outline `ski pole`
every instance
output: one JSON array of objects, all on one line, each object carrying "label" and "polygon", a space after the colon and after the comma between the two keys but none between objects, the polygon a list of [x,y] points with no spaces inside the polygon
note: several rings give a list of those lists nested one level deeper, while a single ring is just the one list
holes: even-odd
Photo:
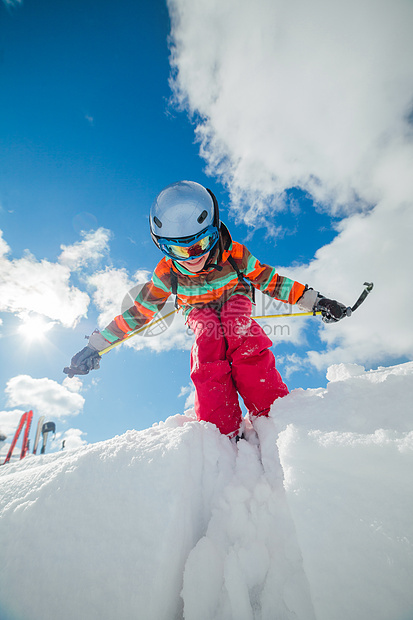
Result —
[{"label": "ski pole", "polygon": [[[346,307],[346,312],[344,316],[349,317],[364,301],[373,288],[374,284],[366,282],[364,284],[365,288],[353,306]],[[292,317],[300,317],[321,315],[323,311],[313,311],[309,312],[287,313],[278,314],[257,316],[252,318],[259,319],[269,318]]]},{"label": "ski pole", "polygon": [[[153,326],[179,311],[175,308],[174,310],[159,318],[151,321],[142,327],[134,331],[125,338],[110,345],[98,353],[100,357],[120,344],[141,333],[147,329]],[[301,317],[321,315],[323,311],[312,311],[308,312],[284,313],[277,314],[256,316],[251,318],[257,319],[280,318]],[[361,305],[373,288],[373,283],[369,283],[365,282],[364,284],[365,288],[353,306],[347,307],[345,316],[349,316]]]},{"label": "ski pole", "polygon": [[364,301],[368,295],[372,290],[374,286],[375,285],[371,282],[365,282],[364,285],[366,287],[363,291],[358,299],[355,303],[351,308],[351,311],[354,312]]},{"label": "ski pole", "polygon": [[[123,339],[110,345],[104,349],[99,352],[100,357],[105,354],[114,348],[133,337],[141,333],[147,329],[151,327],[179,311],[175,309],[169,313],[157,319],[151,321],[142,327],[134,331]],[[277,314],[256,316],[251,318],[258,319],[270,318],[291,317],[296,317],[311,316],[320,315],[322,311],[312,312],[284,313]]]},{"label": "ski pole", "polygon": [[280,318],[285,317],[300,317],[313,316],[320,315],[323,313],[320,311],[311,311],[309,312],[284,313],[277,314],[265,315],[252,316],[253,319]]}]

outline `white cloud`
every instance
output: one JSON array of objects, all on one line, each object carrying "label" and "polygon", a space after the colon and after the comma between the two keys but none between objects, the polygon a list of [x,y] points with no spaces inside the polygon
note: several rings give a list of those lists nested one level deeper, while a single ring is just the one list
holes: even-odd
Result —
[{"label": "white cloud", "polygon": [[69,246],[61,245],[62,252],[59,258],[59,262],[67,267],[72,271],[78,270],[84,267],[96,266],[96,265],[108,251],[108,244],[111,237],[111,230],[100,228],[94,231],[80,233],[84,239]]},{"label": "white cloud", "polygon": [[345,319],[338,324],[324,326],[321,334],[326,346],[326,351],[322,353],[311,353],[309,359],[318,367],[325,367],[336,362],[379,362],[388,358],[413,357],[413,331],[411,327],[411,309],[413,305],[412,291],[408,285],[413,256],[411,242],[411,232],[413,228],[413,210],[411,204],[406,203],[390,208],[383,200],[370,214],[354,216],[344,222],[339,236],[329,245],[322,247],[308,266],[289,271],[296,277],[314,283],[314,287],[329,295],[340,299],[348,305],[352,305],[361,291],[364,280],[371,280],[376,284],[369,297],[350,319]]},{"label": "white cloud", "polygon": [[[41,315],[72,328],[87,312],[90,299],[88,294],[69,284],[72,272],[81,272],[82,279],[93,291],[93,301],[99,313],[97,324],[101,329],[132,305],[137,293],[136,289],[150,279],[151,273],[145,270],[139,270],[130,277],[126,269],[106,268],[88,275],[108,251],[108,245],[111,234],[109,230],[101,228],[89,233],[82,233],[83,240],[68,246],[64,246],[56,264],[45,260],[39,261],[28,252],[22,259],[7,259],[11,250],[0,234],[0,311],[16,312],[24,323],[26,337],[41,337],[40,325],[45,331],[54,324],[42,322]],[[187,334],[182,316],[175,315],[164,322],[160,322],[153,328],[146,330],[144,335],[128,341],[127,346],[137,349],[149,348],[155,351],[169,350],[174,348],[187,349],[191,347],[192,335]],[[174,310],[174,301],[171,296],[158,318]]]},{"label": "white cloud", "polygon": [[3,238],[0,230],[0,311],[18,314],[25,322],[32,312],[60,322],[67,327],[74,327],[81,317],[86,316],[90,299],[87,293],[72,285],[70,281],[72,273],[87,269],[95,269],[97,265],[107,253],[111,232],[103,227],[94,231],[81,233],[83,239],[71,245],[61,247],[62,251],[56,262],[37,260],[28,250],[21,259],[8,258],[11,249]]},{"label": "white cloud", "polygon": [[343,3],[320,0],[286,3],[282,0],[262,0],[252,3],[248,0],[170,0],[169,4],[173,18],[173,63],[176,74],[174,84],[178,99],[202,117],[197,126],[203,153],[212,171],[222,176],[230,185],[234,200],[253,198],[262,210],[273,210],[267,200],[296,185],[308,190],[320,201],[348,207],[356,193],[370,203],[378,199],[372,179],[378,166],[391,150],[400,148],[398,142],[408,131],[406,117],[412,104],[412,69],[413,41],[411,35],[413,5],[403,0],[366,0],[362,3],[355,0]]},{"label": "white cloud", "polygon": [[29,251],[21,259],[8,259],[10,249],[0,234],[0,311],[18,314],[30,312],[34,312],[54,320],[60,321],[64,326],[71,327],[75,325],[80,318],[86,315],[89,302],[89,296],[70,284],[71,270],[65,265],[42,260],[38,261]]},{"label": "white cloud", "polygon": [[174,88],[178,100],[194,115],[201,151],[210,173],[219,176],[230,190],[234,214],[251,224],[274,226],[274,211],[285,208],[285,191],[294,186],[309,192],[325,211],[343,216],[336,239],[318,252],[312,262],[297,269],[285,268],[279,270],[349,304],[355,300],[365,279],[375,281],[375,291],[351,319],[321,329],[326,348],[324,354],[311,353],[309,360],[319,366],[338,361],[376,362],[391,357],[413,355],[413,337],[410,321],[413,293],[409,284],[413,253],[411,241],[413,202],[413,131],[412,120],[413,92],[413,38],[411,34],[413,3],[402,0],[369,0],[341,3],[328,0],[285,2],[281,0],[168,0],[172,21]]},{"label": "white cloud", "polygon": [[[95,289],[93,296],[93,300],[95,305],[100,312],[98,319],[98,324],[100,328],[104,327],[118,315],[122,313],[122,302],[130,289],[137,284],[142,284],[150,278],[150,274],[145,270],[137,271],[131,279],[126,270],[106,267],[105,270],[99,271],[90,276],[87,280],[89,286]],[[130,300],[130,306],[133,305],[133,300]]]},{"label": "white cloud", "polygon": [[59,434],[59,438],[64,444],[64,450],[74,450],[86,445],[88,442],[82,437],[87,434],[83,432],[80,429],[72,428],[65,431],[62,435]]},{"label": "white cloud", "polygon": [[294,353],[283,356],[277,356],[277,368],[283,367],[282,374],[284,378],[288,381],[292,374],[296,372],[305,370],[308,365],[308,360],[304,359],[295,353]]},{"label": "white cloud", "polygon": [[0,411],[0,434],[5,435],[10,443],[18,426],[20,419],[24,412],[24,410],[16,409],[6,411]]},{"label": "white cloud", "polygon": [[[8,397],[8,406],[13,407],[24,407],[35,410],[38,415],[44,415],[50,418],[64,418],[77,415],[82,411],[84,405],[85,399],[79,392],[72,389],[68,389],[67,383],[60,384],[53,380],[46,378],[37,379],[27,375],[20,375],[10,379],[6,386],[5,392]],[[74,386],[79,388],[78,382]]]},{"label": "white cloud", "polygon": [[184,407],[184,409],[189,409],[194,407],[195,401],[195,389],[193,384],[189,384],[188,386],[183,386],[180,391],[180,392],[177,397],[186,397]]},{"label": "white cloud", "polygon": [[0,259],[4,259],[10,251],[10,247],[7,243],[3,238],[3,231],[0,230]]},{"label": "white cloud", "polygon": [[79,377],[75,376],[71,378],[67,377],[63,380],[62,384],[65,389],[69,390],[69,392],[78,393],[82,390],[84,386],[82,382]]},{"label": "white cloud", "polygon": [[[6,452],[17,429],[20,419],[24,412],[33,409],[34,413],[34,423],[38,424],[36,420],[42,416],[46,416],[46,421],[59,420],[63,422],[68,417],[76,415],[82,411],[85,400],[80,392],[84,386],[78,377],[71,379],[66,378],[61,384],[47,378],[36,379],[26,375],[20,375],[9,380],[5,390],[8,400],[7,404],[12,407],[17,405],[23,407],[19,409],[11,409],[7,411],[0,411],[0,434],[6,435],[8,443],[2,446],[2,453]],[[71,428],[63,433],[57,431],[55,444],[49,448],[54,451],[59,450],[61,446],[61,441],[65,440],[65,449],[75,449],[87,444],[86,440],[81,437],[87,434],[78,429]]]}]

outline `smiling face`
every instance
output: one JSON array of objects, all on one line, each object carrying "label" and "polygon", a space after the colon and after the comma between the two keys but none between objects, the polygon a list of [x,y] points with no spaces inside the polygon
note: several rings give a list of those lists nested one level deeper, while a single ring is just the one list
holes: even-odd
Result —
[{"label": "smiling face", "polygon": [[210,253],[209,253],[199,258],[196,258],[184,261],[175,261],[180,265],[187,269],[189,271],[193,273],[197,273],[203,269],[206,263]]}]

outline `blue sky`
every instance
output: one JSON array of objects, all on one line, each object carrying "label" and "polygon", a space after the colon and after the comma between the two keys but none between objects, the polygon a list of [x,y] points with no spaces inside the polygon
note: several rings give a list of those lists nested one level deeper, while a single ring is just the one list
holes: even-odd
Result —
[{"label": "blue sky", "polygon": [[[248,29],[249,5],[242,1],[231,31],[226,30],[233,6],[224,1],[222,14],[199,0],[189,9],[180,2],[122,0],[118,2],[26,0],[18,4],[0,4],[1,55],[0,60],[0,228],[9,250],[4,254],[0,338],[0,426],[9,434],[26,408],[55,420],[60,434],[78,428],[77,438],[93,443],[133,428],[141,429],[184,409],[185,396],[178,396],[189,384],[189,350],[178,345],[136,350],[122,347],[103,358],[101,369],[68,388],[61,370],[85,344],[84,337],[102,322],[101,313],[114,308],[113,283],[123,275],[126,284],[151,272],[161,256],[149,237],[147,216],[152,200],[165,185],[180,179],[193,179],[213,189],[221,205],[221,214],[236,239],[245,243],[259,259],[347,304],[353,304],[365,280],[389,279],[373,256],[381,256],[389,270],[396,263],[393,246],[388,248],[393,264],[383,256],[383,234],[396,219],[396,208],[412,198],[407,174],[399,178],[388,162],[400,154],[401,170],[410,163],[407,114],[410,93],[387,115],[388,103],[383,89],[388,75],[382,68],[370,85],[377,100],[384,99],[377,127],[363,123],[371,109],[358,82],[345,85],[354,99],[344,110],[328,74],[314,72],[314,89],[306,82],[306,110],[291,111],[298,100],[294,89],[306,71],[307,56],[295,58],[285,85],[281,74],[272,80],[259,56],[250,68],[250,47],[239,44],[255,34]],[[386,343],[381,314],[373,322],[366,313],[352,326],[329,332],[314,318],[301,323],[274,349],[280,369],[290,388],[324,386],[326,365],[342,361],[362,362],[367,368],[412,357],[411,339],[395,332]],[[266,47],[266,24],[280,4],[262,1],[262,13],[255,23],[264,49],[252,48],[271,68],[285,65],[271,46]],[[377,138],[390,126],[406,139],[406,150],[398,152],[393,144],[384,152]],[[63,315],[47,313],[48,290],[40,271],[57,276],[55,293]],[[36,315],[49,321],[49,331],[37,339],[18,329]],[[398,89],[411,69],[399,61],[407,50],[401,48],[388,63]],[[393,27],[384,14],[377,23],[360,20],[367,30],[367,42]],[[332,86],[326,97],[335,113],[331,119],[320,106],[317,81]],[[28,292],[39,276],[43,283],[43,308],[30,302]],[[338,64],[331,69],[347,74],[338,46],[331,54]],[[92,279],[98,273],[102,287],[99,305]],[[411,216],[400,210],[401,233]],[[389,243],[399,249],[407,244],[391,235]],[[172,83],[169,35],[174,48]],[[273,94],[267,83],[280,83],[280,90]],[[46,408],[49,397],[62,409]],[[399,131],[394,119],[407,121]],[[311,41],[317,27],[309,23]],[[379,162],[374,169],[367,167],[374,158]],[[402,262],[408,264],[412,255],[403,255]],[[298,53],[294,35],[290,48]],[[394,27],[394,37],[406,40]],[[401,299],[402,310],[411,301]],[[78,258],[84,250],[86,265]],[[398,25],[404,22],[401,7]],[[369,220],[368,236],[363,232]]]}]

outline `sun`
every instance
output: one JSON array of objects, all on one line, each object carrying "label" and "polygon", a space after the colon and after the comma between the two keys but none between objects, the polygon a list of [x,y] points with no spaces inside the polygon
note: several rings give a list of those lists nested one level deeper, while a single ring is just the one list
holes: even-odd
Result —
[{"label": "sun", "polygon": [[23,319],[22,324],[18,328],[19,333],[28,341],[41,340],[45,338],[46,334],[53,326],[56,322],[45,320],[42,316],[37,316],[29,315]]}]

